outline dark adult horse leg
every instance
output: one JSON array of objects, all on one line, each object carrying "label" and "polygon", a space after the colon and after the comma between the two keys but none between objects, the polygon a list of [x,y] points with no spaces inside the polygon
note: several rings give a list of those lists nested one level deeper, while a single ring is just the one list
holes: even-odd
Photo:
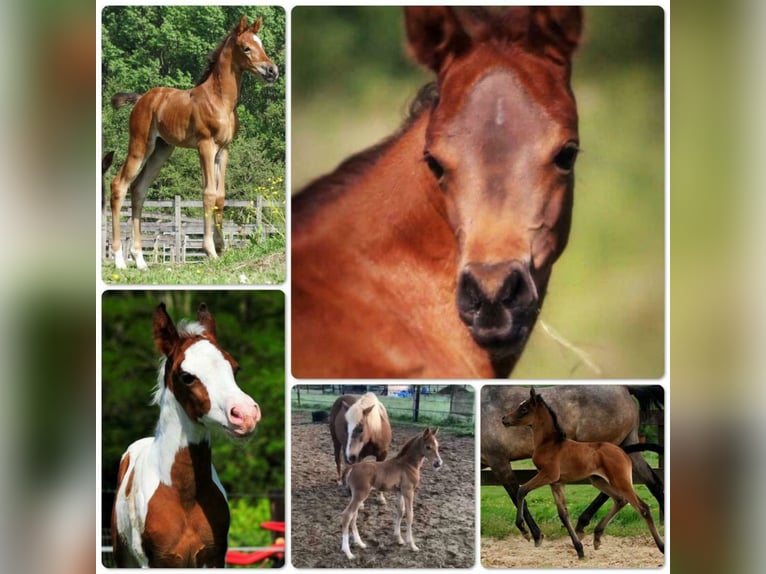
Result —
[{"label": "dark adult horse leg", "polygon": [[[660,521],[664,521],[664,481],[649,465],[641,453],[642,450],[655,450],[651,445],[647,445],[642,448],[638,438],[637,428],[627,436],[621,445],[629,455],[633,463],[633,470],[638,482],[644,484],[657,501],[659,506]],[[653,408],[664,409],[664,389],[658,385],[649,385],[639,386],[627,386],[631,395],[635,397],[639,404],[639,411],[647,411]],[[576,529],[578,536],[582,538],[584,530],[601,507],[609,500],[609,496],[602,491],[581,514],[578,519]]]}]

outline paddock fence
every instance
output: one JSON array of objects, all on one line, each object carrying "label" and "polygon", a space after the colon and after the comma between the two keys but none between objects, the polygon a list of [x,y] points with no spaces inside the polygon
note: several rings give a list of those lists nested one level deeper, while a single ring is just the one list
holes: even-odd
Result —
[{"label": "paddock fence", "polygon": [[[203,205],[201,200],[183,200],[177,195],[171,200],[145,201],[142,213],[142,244],[147,262],[160,263],[189,263],[201,261],[206,257],[202,246],[203,234]],[[254,200],[227,200],[224,210],[223,233],[225,249],[242,247],[254,241],[262,242],[272,235],[285,233],[285,206],[283,202],[268,200],[258,195]],[[120,223],[123,253],[127,260],[132,244],[131,202],[126,199],[121,211]],[[113,259],[111,211],[107,208],[102,210],[101,223],[102,260]]]},{"label": "paddock fence", "polygon": [[375,393],[386,408],[392,422],[409,422],[459,428],[473,435],[475,415],[475,393],[470,385],[345,385],[324,384],[320,385],[298,385],[293,388],[291,394],[291,407],[293,411],[310,411],[313,422],[325,422],[332,405],[338,396],[345,394],[362,394],[369,391]]}]

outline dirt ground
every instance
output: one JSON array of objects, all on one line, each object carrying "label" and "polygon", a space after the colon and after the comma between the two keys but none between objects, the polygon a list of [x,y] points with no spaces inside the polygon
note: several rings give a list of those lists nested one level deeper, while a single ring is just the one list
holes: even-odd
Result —
[{"label": "dirt ground", "polygon": [[[426,462],[421,473],[421,482],[415,498],[413,533],[419,552],[412,551],[408,545],[399,546],[393,536],[393,500],[398,494],[390,492],[385,495],[390,504],[382,507],[374,493],[365,503],[359,514],[358,523],[360,534],[368,548],[362,549],[350,543],[355,559],[349,561],[341,551],[341,532],[340,515],[350,499],[346,488],[337,485],[332,443],[327,422],[312,424],[308,413],[292,413],[291,508],[291,548],[292,564],[298,568],[337,568],[344,567],[367,568],[469,568],[475,564],[475,508],[474,437],[456,437],[443,429],[439,432],[440,453],[445,465],[437,471]],[[393,456],[406,441],[422,428],[393,424],[393,443],[389,456]]]},{"label": "dirt ground", "polygon": [[598,550],[593,549],[593,536],[588,534],[583,541],[585,556],[584,560],[579,560],[568,536],[555,539],[545,539],[539,547],[535,547],[533,542],[528,542],[520,536],[510,536],[501,540],[486,538],[481,538],[481,565],[490,568],[660,568],[664,565],[664,555],[660,553],[650,535],[631,537],[610,537],[607,531]]}]

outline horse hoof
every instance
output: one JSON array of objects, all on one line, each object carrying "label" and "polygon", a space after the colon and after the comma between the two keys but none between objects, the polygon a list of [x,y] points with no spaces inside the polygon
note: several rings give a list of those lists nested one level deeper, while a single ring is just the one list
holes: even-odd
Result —
[{"label": "horse hoof", "polygon": [[[541,546],[542,543],[544,538],[544,534],[540,533],[540,537],[539,538],[534,540],[535,547],[537,547]],[[529,540],[529,538],[526,539]]]},{"label": "horse hoof", "polygon": [[419,548],[416,545],[412,544],[411,547],[412,550],[417,552],[418,550],[419,552]]}]

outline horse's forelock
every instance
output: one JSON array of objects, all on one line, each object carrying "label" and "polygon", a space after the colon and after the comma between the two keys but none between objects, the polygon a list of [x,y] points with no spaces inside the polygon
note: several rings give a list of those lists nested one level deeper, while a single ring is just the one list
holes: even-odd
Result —
[{"label": "horse's forelock", "polygon": [[178,332],[181,337],[185,337],[202,336],[206,333],[205,327],[200,323],[196,321],[181,320],[177,327]]},{"label": "horse's forelock", "polygon": [[369,392],[360,397],[356,402],[352,404],[347,411],[345,416],[347,423],[351,426],[356,426],[361,422],[364,417],[363,411],[370,407],[374,407],[367,416],[367,420],[370,430],[377,433],[382,427],[382,419],[381,415],[382,405],[373,393]]}]

